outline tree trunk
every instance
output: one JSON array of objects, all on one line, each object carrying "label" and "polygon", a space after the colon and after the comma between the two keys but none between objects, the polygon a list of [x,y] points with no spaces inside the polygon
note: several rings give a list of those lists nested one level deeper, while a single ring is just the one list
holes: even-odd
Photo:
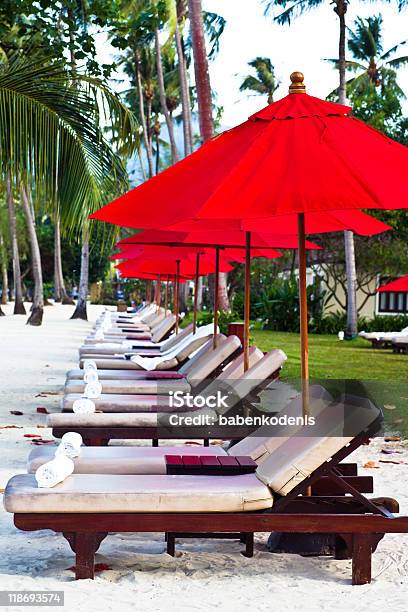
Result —
[{"label": "tree trunk", "polygon": [[142,126],[142,131],[143,141],[145,146],[147,159],[148,163],[148,169],[149,179],[153,176],[154,172],[153,167],[153,157],[151,147],[149,141],[149,135],[144,106],[144,99],[140,73],[139,58],[138,54],[136,51],[134,60],[135,62],[135,66],[137,89],[139,104],[139,110],[140,118]]},{"label": "tree trunk", "polygon": [[160,103],[162,112],[165,118],[171,150],[172,164],[176,163],[179,159],[174,133],[173,123],[172,123],[166,100],[166,95],[162,62],[158,28],[155,28],[155,39],[156,61],[157,74],[159,90]]},{"label": "tree trunk", "polygon": [[[352,231],[345,230],[344,234],[345,248],[345,256],[347,280],[347,321],[346,336],[350,338],[354,337],[357,333],[357,316],[356,295],[357,279],[354,244],[354,235]],[[340,104],[346,104],[346,28],[345,17],[347,10],[347,3],[343,0],[338,0],[334,9],[339,18],[340,31],[339,34],[339,79],[338,98]]]},{"label": "tree trunk", "polygon": [[0,250],[2,277],[2,289],[1,304],[6,305],[8,301],[8,284],[7,261],[7,256],[3,236],[0,232]]},{"label": "tree trunk", "polygon": [[193,150],[192,125],[191,109],[190,96],[187,73],[183,46],[178,23],[177,21],[175,29],[175,38],[178,61],[178,68],[180,88],[182,110],[184,145],[184,152],[185,156],[189,155]]},{"label": "tree trunk", "polygon": [[26,219],[31,251],[32,272],[34,281],[34,290],[32,306],[30,315],[26,323],[34,326],[39,326],[42,324],[44,305],[42,268],[41,257],[38,240],[36,232],[35,220],[27,187],[21,183],[21,200]]},{"label": "tree trunk", "polygon": [[54,291],[55,301],[60,302],[64,305],[73,305],[74,303],[73,299],[67,293],[63,276],[62,265],[61,246],[60,219],[58,210],[55,215],[54,226],[54,281],[55,287]]},{"label": "tree trunk", "polygon": [[[212,101],[208,62],[205,43],[201,0],[188,0],[190,22],[191,26],[191,35],[194,59],[195,80],[197,95],[201,140],[204,142],[212,138],[214,128],[212,110]],[[219,308],[222,310],[230,310],[227,288],[227,273],[220,273],[219,278]]]},{"label": "tree trunk", "polygon": [[13,262],[13,274],[14,296],[15,304],[13,314],[26,314],[23,299],[22,285],[19,252],[17,236],[17,231],[16,214],[11,184],[11,179],[10,172],[7,173],[6,183],[7,201],[9,222],[12,254]]},{"label": "tree trunk", "polygon": [[81,255],[81,264],[79,288],[77,305],[71,319],[75,319],[79,318],[87,321],[87,304],[88,290],[89,268],[89,240],[88,231],[86,228],[83,233],[83,241]]}]

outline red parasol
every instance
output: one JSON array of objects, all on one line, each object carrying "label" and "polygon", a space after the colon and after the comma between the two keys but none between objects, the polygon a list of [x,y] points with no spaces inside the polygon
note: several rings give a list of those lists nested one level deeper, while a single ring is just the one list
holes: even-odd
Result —
[{"label": "red parasol", "polygon": [[391,282],[381,287],[376,291],[380,292],[408,292],[408,275]]}]

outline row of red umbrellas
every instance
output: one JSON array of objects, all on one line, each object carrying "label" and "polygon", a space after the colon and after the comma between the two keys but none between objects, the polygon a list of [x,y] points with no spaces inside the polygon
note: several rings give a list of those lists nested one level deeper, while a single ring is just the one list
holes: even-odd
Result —
[{"label": "row of red umbrellas", "polygon": [[[264,247],[253,240],[252,231],[297,236],[299,255],[299,280],[301,323],[302,383],[304,412],[308,410],[308,358],[306,276],[306,234],[349,229],[367,236],[387,228],[360,210],[408,208],[408,190],[405,178],[408,159],[408,150],[352,116],[350,107],[327,102],[306,94],[302,73],[292,73],[289,95],[255,114],[242,124],[210,140],[189,156],[98,211],[91,217],[126,227],[168,230],[191,233],[191,244],[204,245],[197,238],[199,231],[206,234],[205,246],[215,246],[217,254],[221,245],[246,246],[247,280],[249,282],[249,266],[251,246]],[[249,323],[249,298],[247,293],[245,319]],[[132,244],[141,244],[139,235],[132,238]],[[184,241],[175,239],[172,244],[179,245]],[[248,350],[248,329],[244,348]],[[240,243],[234,232],[239,232]]]}]

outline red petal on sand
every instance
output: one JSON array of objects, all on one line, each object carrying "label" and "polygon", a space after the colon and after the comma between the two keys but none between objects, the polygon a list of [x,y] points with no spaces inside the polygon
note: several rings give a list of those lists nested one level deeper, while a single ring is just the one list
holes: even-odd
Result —
[{"label": "red petal on sand", "polygon": [[186,444],[184,445],[194,445],[201,446],[201,443],[194,441],[188,441],[184,443]]},{"label": "red petal on sand", "polygon": [[27,438],[40,438],[42,437],[38,434],[24,434],[23,436]]},{"label": "red petal on sand", "polygon": [[38,445],[54,443],[54,440],[50,439],[51,440],[39,439],[33,439],[35,440],[31,440],[31,444]]},{"label": "red petal on sand", "polygon": [[37,413],[44,414],[49,414],[49,413],[47,409],[48,408],[42,407],[37,407],[36,410]]},{"label": "red petal on sand", "polygon": [[15,410],[11,410],[13,411],[10,411],[10,414],[18,416],[20,416],[24,414],[23,412]]},{"label": "red petal on sand", "polygon": [[21,426],[11,425],[8,425],[4,426],[0,426],[0,429],[4,429],[19,428],[24,428]]}]

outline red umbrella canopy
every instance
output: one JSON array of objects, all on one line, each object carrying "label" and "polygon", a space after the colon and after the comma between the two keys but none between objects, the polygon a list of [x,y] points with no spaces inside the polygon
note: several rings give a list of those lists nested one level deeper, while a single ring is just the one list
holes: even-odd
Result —
[{"label": "red umbrella canopy", "polygon": [[92,218],[127,227],[149,228],[162,227],[190,218],[258,218],[279,215],[348,209],[391,209],[408,207],[408,188],[406,177],[408,162],[408,149],[385,136],[352,116],[350,107],[330,103],[306,94],[301,73],[292,73],[292,93],[250,117],[247,121],[207,142],[194,153],[95,213]]},{"label": "red umbrella canopy", "polygon": [[[224,252],[228,253],[228,248],[245,247],[246,233],[240,229],[240,222],[220,221],[216,220],[211,224],[207,219],[201,222],[193,221],[184,224],[192,227],[195,231],[178,231],[163,229],[144,231],[124,239],[116,244],[117,248],[134,245],[136,249],[143,245],[173,245],[182,248],[182,244],[188,244],[191,252],[191,247],[207,247],[221,245],[225,247]],[[251,239],[252,246],[256,249],[287,248],[297,248],[297,239],[294,232],[287,235],[280,232],[276,234],[271,233],[253,232]],[[319,249],[320,247],[310,241],[306,241],[306,249]]]},{"label": "red umbrella canopy", "polygon": [[[174,260],[179,259],[181,262],[184,258],[190,261],[194,258],[194,253],[200,253],[200,255],[209,258],[214,258],[214,251],[207,248],[188,247],[188,251],[181,254],[179,247],[159,248],[155,247],[150,249],[148,248],[143,249],[135,245],[123,245],[122,251],[108,257],[112,260],[134,260],[142,261],[168,258]],[[229,247],[221,250],[220,260],[226,262],[239,262],[241,263],[245,261],[245,254],[244,249]],[[270,248],[264,249],[256,248],[251,250],[251,257],[261,257],[271,259],[277,258],[283,255],[275,250]]]},{"label": "red umbrella canopy", "polygon": [[[120,271],[122,275],[127,277],[136,275],[141,272],[143,273],[159,275],[175,275],[177,272],[177,262],[167,259],[159,260],[148,260],[142,261],[134,260],[128,260],[115,266]],[[195,276],[195,263],[191,260],[180,260],[180,274],[182,277]],[[215,269],[214,257],[209,258],[208,256],[202,258],[200,265],[200,275],[205,275],[213,273]],[[227,272],[234,268],[223,260],[220,263],[220,271]]]},{"label": "red umbrella canopy", "polygon": [[379,288],[377,292],[408,292],[408,275],[407,275],[389,283]]}]

